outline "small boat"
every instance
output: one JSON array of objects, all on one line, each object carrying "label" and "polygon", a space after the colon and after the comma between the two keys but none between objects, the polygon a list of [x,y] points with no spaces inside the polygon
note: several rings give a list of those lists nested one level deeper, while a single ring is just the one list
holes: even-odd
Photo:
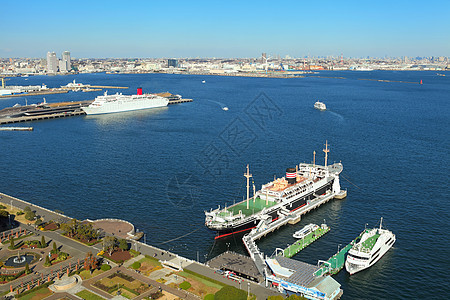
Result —
[{"label": "small boat", "polygon": [[228,111],[229,109],[229,108],[225,106],[221,108],[223,109],[221,110]]},{"label": "small boat", "polygon": [[205,81],[204,79],[202,82],[203,84],[207,82]]},{"label": "small boat", "polygon": [[315,224],[309,224],[300,230],[295,232],[293,235],[294,238],[301,239],[305,237],[312,232],[313,232],[319,228],[319,226]]},{"label": "small boat", "polygon": [[314,109],[323,110],[321,111],[326,110],[326,105],[323,103],[319,101],[317,101],[316,103],[315,101],[314,108],[316,108]]},{"label": "small boat", "polygon": [[351,275],[368,268],[376,263],[392,246],[396,240],[396,236],[390,231],[386,229],[382,229],[382,224],[383,218],[381,218],[380,227],[372,229],[365,229],[360,236],[359,241],[354,244],[348,253],[345,264],[346,269]]}]

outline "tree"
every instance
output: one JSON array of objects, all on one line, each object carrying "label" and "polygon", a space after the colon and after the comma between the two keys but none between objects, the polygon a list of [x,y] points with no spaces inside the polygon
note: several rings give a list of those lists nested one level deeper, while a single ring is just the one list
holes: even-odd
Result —
[{"label": "tree", "polygon": [[45,261],[44,266],[50,266],[51,265],[50,260],[48,255],[46,255],[46,257]]},{"label": "tree", "polygon": [[25,266],[25,274],[30,274],[31,273],[28,262],[27,262]]},{"label": "tree", "polygon": [[11,237],[10,242],[10,247],[8,247],[12,250],[16,249],[15,248],[14,239],[15,238]]},{"label": "tree", "polygon": [[28,206],[27,205],[24,209],[25,214],[26,212],[30,212],[31,210],[32,209]]},{"label": "tree", "polygon": [[51,252],[55,254],[57,254],[59,252],[57,247],[56,242],[53,242],[53,250]]},{"label": "tree", "polygon": [[47,246],[44,235],[42,235],[41,239],[40,248],[45,248]]},{"label": "tree", "polygon": [[0,217],[3,218],[7,218],[9,216],[9,212],[5,210],[1,209],[3,210],[0,210]]},{"label": "tree", "polygon": [[34,220],[36,216],[35,212],[31,211],[27,211],[25,214],[25,219],[30,220],[28,221]]},{"label": "tree", "polygon": [[119,248],[123,250],[124,251],[125,251],[129,249],[128,242],[124,239],[120,239],[119,242]]},{"label": "tree", "polygon": [[106,236],[103,240],[103,250],[108,252],[110,256],[111,256],[114,251],[114,250],[116,243],[117,238],[110,236]]}]

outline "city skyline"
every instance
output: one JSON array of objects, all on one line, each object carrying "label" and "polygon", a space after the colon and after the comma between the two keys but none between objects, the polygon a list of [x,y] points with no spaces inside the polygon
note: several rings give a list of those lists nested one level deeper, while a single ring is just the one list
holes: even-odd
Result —
[{"label": "city skyline", "polygon": [[[275,4],[269,1],[248,2],[228,1],[225,5],[202,1],[189,2],[171,1],[163,3],[151,1],[128,1],[126,7],[120,1],[98,2],[78,1],[76,5],[58,1],[25,1],[21,9],[9,2],[4,3],[0,12],[0,24],[4,30],[0,43],[0,57],[44,57],[48,51],[59,53],[69,49],[75,58],[164,57],[258,57],[263,52],[274,55],[297,57],[312,56],[340,56],[351,57],[450,56],[450,43],[448,39],[450,24],[446,14],[450,7],[450,2],[432,1],[426,3],[415,1],[378,2],[372,3],[349,1],[338,3],[331,1],[323,1],[312,3],[300,1],[279,1]],[[22,8],[26,6],[26,15]]]}]

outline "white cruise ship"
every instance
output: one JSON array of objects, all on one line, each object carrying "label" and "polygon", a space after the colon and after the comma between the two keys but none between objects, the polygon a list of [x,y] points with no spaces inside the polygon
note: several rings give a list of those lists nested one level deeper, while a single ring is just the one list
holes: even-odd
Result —
[{"label": "white cruise ship", "polygon": [[117,93],[113,95],[108,95],[106,91],[104,95],[96,97],[93,103],[86,107],[81,107],[86,113],[88,115],[113,113],[137,110],[154,108],[167,106],[169,102],[168,98],[161,97],[157,95],[151,94],[142,94],[142,89],[138,87],[137,95],[124,95]]},{"label": "white cruise ship", "polygon": [[323,103],[319,101],[317,101],[316,103],[315,101],[314,107],[315,109],[322,110],[326,110],[326,105]]},{"label": "white cruise ship", "polygon": [[386,229],[382,229],[382,217],[380,223],[380,228],[368,229],[364,230],[360,237],[360,240],[349,250],[345,264],[346,269],[351,275],[355,273],[370,267],[378,261],[392,246],[396,240],[396,236],[390,231]]}]

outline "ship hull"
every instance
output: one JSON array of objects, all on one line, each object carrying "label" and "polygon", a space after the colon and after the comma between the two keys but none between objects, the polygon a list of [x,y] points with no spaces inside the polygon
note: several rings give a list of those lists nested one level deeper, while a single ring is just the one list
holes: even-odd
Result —
[{"label": "ship hull", "polygon": [[82,107],[83,111],[85,111],[87,115],[91,115],[106,114],[123,112],[164,107],[168,105],[168,100],[159,96],[158,98],[142,99],[135,99],[124,101],[116,101],[105,103],[100,106],[95,106],[91,105],[87,107]]},{"label": "ship hull", "polygon": [[[331,189],[333,184],[333,180],[316,190],[316,191],[306,194],[296,199],[291,202],[281,206],[267,214],[271,217],[272,222],[277,220],[279,216],[278,212],[284,208],[292,212],[303,207],[307,204],[309,200],[316,198],[315,194],[320,195],[324,194]],[[253,215],[248,217],[243,220],[238,224],[227,227],[223,227],[219,228],[213,225],[206,225],[209,229],[217,232],[216,239],[247,231],[255,227],[258,223],[259,219],[257,218],[258,214]]]}]

